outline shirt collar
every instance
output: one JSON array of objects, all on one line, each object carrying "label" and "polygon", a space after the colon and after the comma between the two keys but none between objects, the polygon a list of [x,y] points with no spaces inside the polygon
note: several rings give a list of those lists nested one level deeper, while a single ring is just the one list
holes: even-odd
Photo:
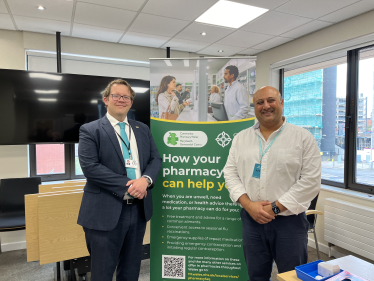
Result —
[{"label": "shirt collar", "polygon": [[[276,132],[280,131],[285,125],[287,122],[286,117],[284,116],[282,116],[283,120],[283,122],[282,126],[275,131]],[[257,133],[261,132],[258,130],[260,129],[260,125],[258,121],[253,127],[253,128]]]},{"label": "shirt collar", "polygon": [[[109,121],[114,128],[117,124],[118,126],[119,121],[115,118],[108,113],[110,112],[107,112],[106,115]],[[127,115],[125,119],[126,120],[122,121],[128,125],[128,120]]]},{"label": "shirt collar", "polygon": [[233,87],[237,82],[237,80],[236,80],[232,82],[231,87],[229,84],[228,88]]}]

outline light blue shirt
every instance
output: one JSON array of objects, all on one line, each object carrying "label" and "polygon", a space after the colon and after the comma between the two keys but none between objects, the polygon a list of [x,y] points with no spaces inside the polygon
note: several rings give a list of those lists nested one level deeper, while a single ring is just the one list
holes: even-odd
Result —
[{"label": "light blue shirt", "polygon": [[248,118],[250,108],[249,95],[245,88],[238,81],[234,81],[231,86],[228,86],[225,92],[224,103],[225,109],[229,120],[233,120],[242,119]]}]

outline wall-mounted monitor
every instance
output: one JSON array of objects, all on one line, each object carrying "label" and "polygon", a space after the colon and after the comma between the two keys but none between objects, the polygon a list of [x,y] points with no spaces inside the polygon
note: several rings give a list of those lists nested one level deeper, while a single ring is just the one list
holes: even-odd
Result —
[{"label": "wall-mounted monitor", "polygon": [[120,78],[126,80],[136,92],[136,96],[133,105],[128,114],[128,118],[137,120],[149,126],[150,122],[150,85],[149,81],[134,79],[127,79],[123,77],[108,77],[68,74],[36,72],[0,69],[0,145],[6,145],[52,143],[77,143],[79,139],[79,129],[81,125],[101,118],[107,113],[101,94],[110,81]]}]

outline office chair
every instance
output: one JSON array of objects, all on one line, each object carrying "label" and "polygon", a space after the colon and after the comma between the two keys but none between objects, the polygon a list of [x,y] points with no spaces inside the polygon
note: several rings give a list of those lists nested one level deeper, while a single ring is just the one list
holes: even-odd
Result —
[{"label": "office chair", "polygon": [[309,224],[309,228],[308,233],[313,233],[314,235],[318,259],[320,259],[320,255],[319,250],[317,238],[315,230],[315,227],[318,215],[323,215],[323,212],[321,211],[315,210],[316,205],[318,198],[318,194],[311,202],[310,206],[306,212],[307,217]]},{"label": "office chair", "polygon": [[[38,193],[38,187],[41,183],[41,177],[31,177],[29,178],[21,178],[5,179],[1,179],[0,184],[0,232],[4,232],[15,231],[25,229],[25,213],[24,194],[33,194]],[[0,254],[1,252],[1,241],[0,243]]]}]

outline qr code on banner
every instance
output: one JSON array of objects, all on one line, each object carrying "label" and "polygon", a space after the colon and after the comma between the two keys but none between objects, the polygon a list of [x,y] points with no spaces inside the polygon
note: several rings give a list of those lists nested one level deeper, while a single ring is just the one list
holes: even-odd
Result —
[{"label": "qr code on banner", "polygon": [[162,278],[185,279],[185,256],[162,255]]}]

